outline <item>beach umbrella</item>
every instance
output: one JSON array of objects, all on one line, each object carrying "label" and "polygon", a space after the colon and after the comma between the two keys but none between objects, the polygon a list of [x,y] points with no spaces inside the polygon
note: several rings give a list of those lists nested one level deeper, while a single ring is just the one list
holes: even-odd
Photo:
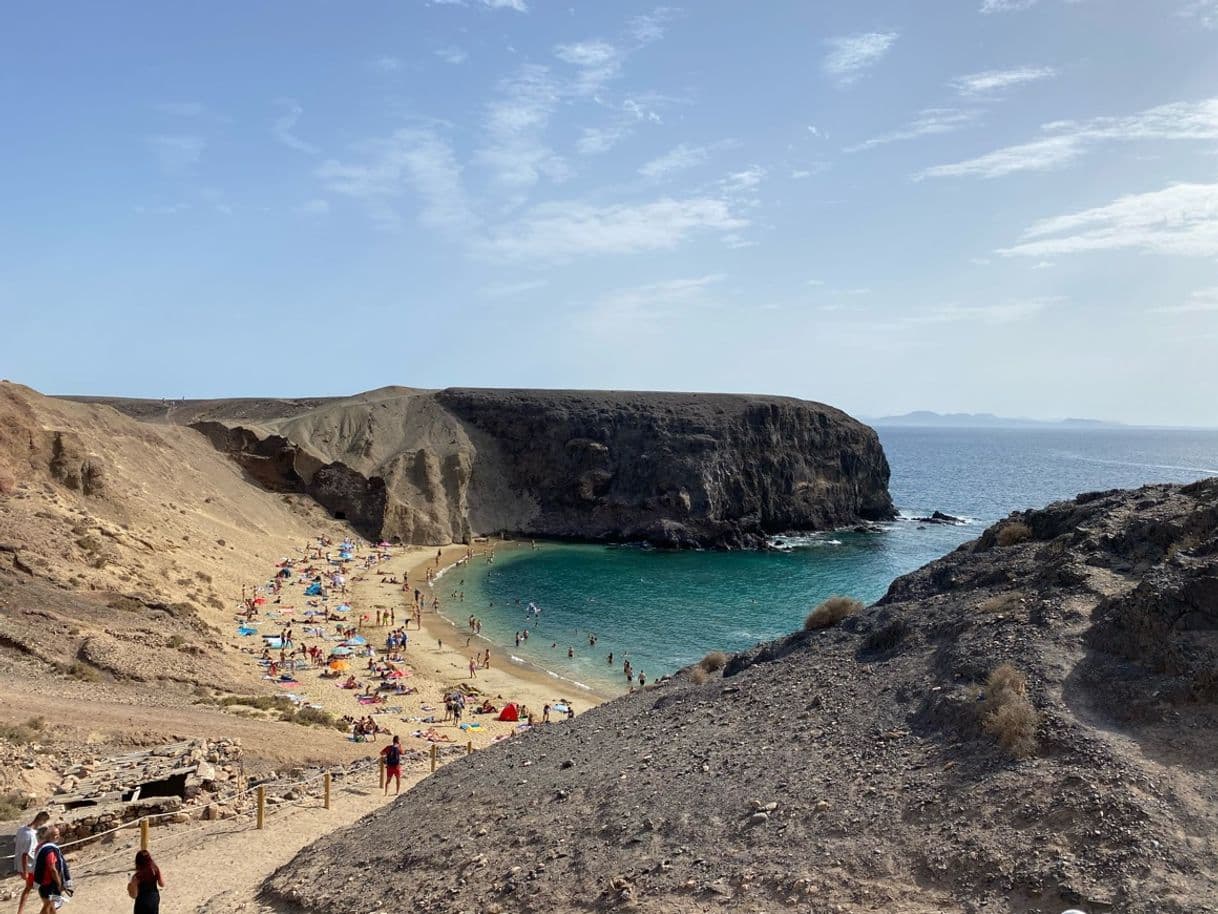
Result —
[{"label": "beach umbrella", "polygon": [[352,653],[350,648],[339,646],[331,649],[331,654],[335,656],[347,656]]},{"label": "beach umbrella", "polygon": [[337,659],[329,662],[329,667],[332,671],[339,672],[347,670],[348,666],[348,661]]}]

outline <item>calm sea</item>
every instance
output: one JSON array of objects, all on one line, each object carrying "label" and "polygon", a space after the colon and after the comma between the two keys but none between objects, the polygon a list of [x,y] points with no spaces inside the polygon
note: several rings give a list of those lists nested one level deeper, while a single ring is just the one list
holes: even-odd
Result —
[{"label": "calm sea", "polygon": [[[850,594],[868,603],[882,596],[892,579],[950,551],[1011,511],[1040,505],[1085,491],[1218,476],[1218,432],[1127,430],[966,430],[881,428],[879,433],[892,468],[891,492],[903,516],[875,534],[834,533],[784,538],[782,551],[761,553],[665,552],[629,547],[554,545],[501,552],[492,566],[481,561],[446,574],[438,586],[445,614],[459,621],[474,613],[483,623],[483,635],[502,646],[498,653],[545,669],[558,678],[608,691],[627,688],[620,665],[625,657],[652,681],[717,649],[738,650],[797,629],[810,608],[830,594]],[[938,510],[967,519],[961,527],[925,526],[913,519]],[[515,633],[528,628],[529,639],[515,648]],[[526,613],[529,602],[542,608],[539,618]],[[464,592],[464,601],[453,600],[453,592]]]}]

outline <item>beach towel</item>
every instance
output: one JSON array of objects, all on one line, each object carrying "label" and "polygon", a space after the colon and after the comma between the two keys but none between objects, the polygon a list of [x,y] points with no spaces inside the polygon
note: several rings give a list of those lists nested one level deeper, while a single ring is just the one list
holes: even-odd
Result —
[{"label": "beach towel", "polygon": [[471,722],[469,723],[463,723],[459,725],[459,730],[478,731],[482,729],[482,725],[477,722]]},{"label": "beach towel", "polygon": [[293,680],[280,680],[278,683],[281,688],[288,689],[298,688],[300,686],[300,682]]},{"label": "beach towel", "polygon": [[257,634],[257,628],[249,626],[242,626],[237,629],[237,634],[240,636],[249,636]]}]

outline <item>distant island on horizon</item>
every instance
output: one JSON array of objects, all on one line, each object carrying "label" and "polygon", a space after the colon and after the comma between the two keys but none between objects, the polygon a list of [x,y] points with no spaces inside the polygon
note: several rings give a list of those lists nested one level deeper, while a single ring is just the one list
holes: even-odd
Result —
[{"label": "distant island on horizon", "polygon": [[1167,426],[1140,426],[1111,421],[1086,418],[1069,418],[1050,420],[1000,416],[990,413],[942,413],[926,410],[919,410],[897,415],[862,419],[872,425],[885,426],[951,428],[1046,428],[1069,429],[1108,429],[1163,428]]}]

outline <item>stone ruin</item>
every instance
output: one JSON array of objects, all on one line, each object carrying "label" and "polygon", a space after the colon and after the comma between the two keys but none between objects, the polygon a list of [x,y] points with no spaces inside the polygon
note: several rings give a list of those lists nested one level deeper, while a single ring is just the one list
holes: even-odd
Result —
[{"label": "stone ruin", "polygon": [[242,751],[239,739],[190,740],[108,758],[87,759],[67,769],[57,790],[47,803],[54,812],[63,809],[62,815],[55,816],[61,827],[63,842],[87,838],[149,815],[167,814],[150,824],[190,821],[197,814],[205,815],[218,798],[235,795],[241,778]]}]

